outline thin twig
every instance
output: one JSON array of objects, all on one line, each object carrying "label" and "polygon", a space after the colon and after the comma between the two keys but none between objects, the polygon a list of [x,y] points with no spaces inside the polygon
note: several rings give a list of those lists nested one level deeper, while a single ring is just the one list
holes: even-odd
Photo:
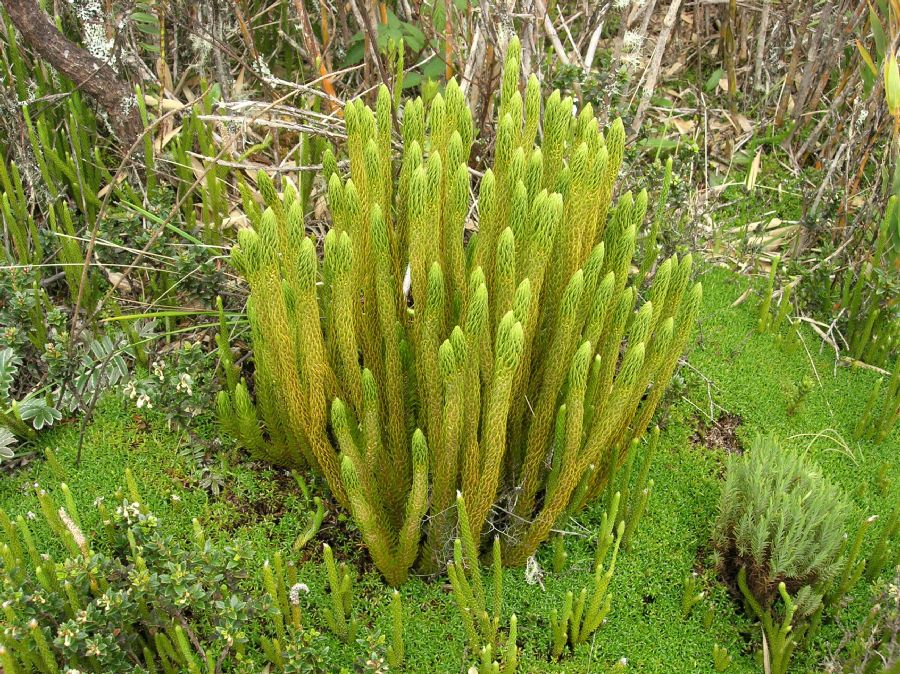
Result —
[{"label": "thin twig", "polygon": [[663,55],[674,27],[681,4],[681,0],[672,0],[672,1],[663,20],[663,24],[652,56],[646,71],[646,78],[641,99],[631,126],[632,132],[636,134],[641,127],[642,121],[656,87]]},{"label": "thin twig", "polygon": [[543,25],[558,57],[563,64],[568,65],[570,61],[565,49],[551,20],[547,11],[546,3],[542,0],[536,0],[539,11],[543,16]]}]

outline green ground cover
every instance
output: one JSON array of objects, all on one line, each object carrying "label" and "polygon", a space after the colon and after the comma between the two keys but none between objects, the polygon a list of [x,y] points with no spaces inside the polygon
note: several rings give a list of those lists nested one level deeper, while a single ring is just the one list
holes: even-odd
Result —
[{"label": "green ground cover", "polygon": [[[756,312],[753,300],[731,307],[751,281],[720,268],[704,267],[698,272],[704,285],[704,304],[694,344],[659,421],[663,430],[650,475],[656,487],[632,548],[620,556],[612,586],[613,610],[592,641],[558,663],[548,663],[549,616],[568,590],[578,591],[589,583],[593,544],[603,507],[597,503],[571,523],[565,545],[570,559],[562,574],[553,574],[549,545],[537,555],[543,574],[540,582],[527,583],[523,569],[504,569],[504,614],[517,613],[521,657],[519,672],[606,672],[623,657],[629,672],[711,672],[713,644],[725,645],[735,660],[728,672],[762,672],[754,656],[760,633],[713,578],[706,546],[715,511],[726,452],[748,443],[755,433],[775,433],[785,445],[808,450],[824,471],[848,493],[862,516],[886,513],[898,494],[900,431],[896,430],[880,445],[852,440],[852,432],[877,374],[869,370],[834,365],[834,354],[807,330],[799,347],[788,353],[776,346],[774,335],[755,334]],[[317,628],[330,665],[351,667],[366,652],[360,644],[343,645],[328,633],[321,613],[326,601],[319,543],[330,542],[338,559],[348,561],[355,572],[355,610],[369,634],[390,632],[389,591],[375,572],[350,521],[331,509],[317,538],[298,554],[290,546],[304,523],[309,508],[290,476],[262,465],[246,463],[226,450],[225,485],[217,497],[199,487],[183,447],[211,440],[217,432],[212,424],[198,429],[199,436],[170,431],[158,411],[139,410],[112,396],[104,401],[86,432],[82,465],[74,466],[79,427],[74,424],[56,429],[42,438],[57,451],[65,475],[55,474],[48,463],[39,460],[0,481],[0,505],[12,515],[39,511],[32,489],[36,483],[53,492],[63,478],[73,491],[86,528],[98,522],[91,504],[97,497],[112,498],[128,466],[134,472],[145,501],[174,535],[189,536],[195,516],[210,536],[250,541],[258,568],[279,549],[299,565],[301,579],[311,590],[302,598],[306,624]],[[428,580],[414,578],[401,588],[406,618],[406,672],[462,672],[467,667],[462,626],[445,578]],[[797,653],[791,672],[818,672],[822,654],[841,637],[839,624],[825,623],[813,651]],[[681,617],[682,583],[691,572],[698,572],[708,597],[685,621]],[[861,581],[838,622],[853,624],[865,613],[870,588]],[[786,407],[792,388],[807,375],[817,383],[800,409],[790,417]],[[40,545],[55,546],[47,530],[35,525]],[[711,626],[705,628],[703,618],[710,602],[716,608]]]}]

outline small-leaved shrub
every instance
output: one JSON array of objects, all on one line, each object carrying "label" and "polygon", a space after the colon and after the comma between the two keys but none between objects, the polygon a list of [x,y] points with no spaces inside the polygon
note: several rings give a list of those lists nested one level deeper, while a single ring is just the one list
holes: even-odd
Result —
[{"label": "small-leaved shrub", "polygon": [[101,524],[94,530],[85,528],[68,487],[60,485],[64,505],[58,504],[48,492],[36,487],[42,516],[60,544],[60,549],[38,549],[31,519],[21,516],[12,519],[0,509],[0,525],[5,539],[0,544],[0,667],[7,672],[183,672],[194,673],[218,671],[259,672],[267,662],[279,672],[326,672],[327,647],[321,646],[316,631],[302,626],[297,569],[283,563],[279,555],[263,569],[265,591],[254,591],[257,568],[245,543],[221,544],[208,539],[197,521],[187,540],[165,533],[158,518],[142,502],[133,478],[126,472],[127,489],[117,492],[114,502],[96,501]]}]

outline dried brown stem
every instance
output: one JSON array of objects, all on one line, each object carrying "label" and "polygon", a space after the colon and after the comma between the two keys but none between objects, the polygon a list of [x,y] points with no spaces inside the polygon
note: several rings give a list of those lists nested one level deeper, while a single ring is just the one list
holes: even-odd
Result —
[{"label": "dried brown stem", "polygon": [[[330,98],[337,98],[335,89],[330,76],[321,55],[317,40],[313,32],[308,13],[303,0],[294,0],[294,5],[300,20],[300,27],[308,57],[313,61],[312,65],[320,75],[323,88]],[[338,107],[330,100],[329,104],[334,111]]]},{"label": "dried brown stem", "polygon": [[378,51],[377,40],[377,34],[374,27],[367,7],[360,8],[357,4],[356,0],[351,0],[350,4],[354,15],[364,31],[367,39],[366,44],[370,57],[377,67],[380,77],[385,86],[389,86],[389,79]]},{"label": "dried brown stem", "polygon": [[636,133],[640,128],[642,121],[654,92],[659,74],[662,58],[674,27],[681,4],[681,0],[672,0],[665,16],[661,30],[650,62],[647,68],[647,73],[640,102],[631,126],[632,132]]}]

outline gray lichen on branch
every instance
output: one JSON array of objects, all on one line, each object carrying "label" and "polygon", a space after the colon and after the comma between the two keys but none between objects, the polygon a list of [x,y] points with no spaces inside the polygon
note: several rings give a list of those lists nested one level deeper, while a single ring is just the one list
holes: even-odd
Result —
[{"label": "gray lichen on branch", "polygon": [[134,95],[129,84],[119,78],[111,66],[106,62],[68,40],[54,25],[48,15],[43,12],[35,0],[0,0],[11,21],[23,39],[36,54],[74,82],[76,86],[91,95],[107,115],[112,129],[126,146],[132,145],[143,130],[137,106],[123,104],[128,100],[133,100]]}]

